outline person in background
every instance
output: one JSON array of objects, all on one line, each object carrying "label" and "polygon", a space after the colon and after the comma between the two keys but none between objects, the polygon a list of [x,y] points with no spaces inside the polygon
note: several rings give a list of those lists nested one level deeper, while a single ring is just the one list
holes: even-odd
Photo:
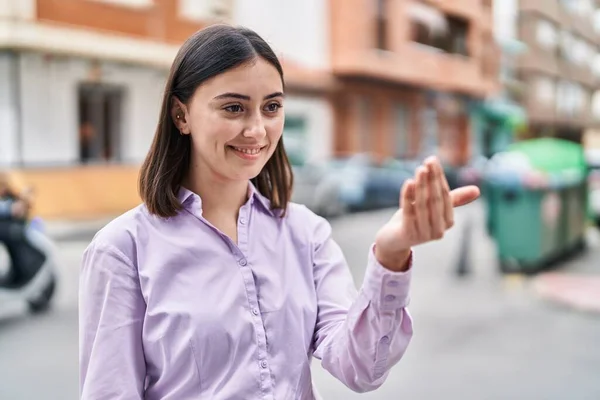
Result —
[{"label": "person in background", "polygon": [[0,172],[0,218],[5,219],[25,219],[28,215],[32,205],[33,199],[33,190],[29,188],[20,193],[16,192],[10,183],[9,175],[5,172]]},{"label": "person in background", "polygon": [[142,399],[315,399],[310,366],[313,355],[334,376],[355,392],[373,391],[384,383],[392,367],[401,359],[413,335],[412,320],[407,308],[412,269],[430,267],[412,260],[412,247],[441,238],[454,222],[453,207],[469,203],[479,196],[478,188],[468,187],[450,192],[439,162],[434,158],[428,159],[404,186],[397,212],[378,232],[368,250],[365,277],[360,291],[356,290],[348,265],[338,244],[334,241],[330,224],[304,206],[290,202],[293,175],[282,141],[286,92],[282,67],[270,46],[253,30],[216,24],[194,34],[182,46],[175,58],[167,81],[154,140],[141,170],[139,185],[143,204],[118,217],[98,232],[85,251],[81,267],[79,291],[80,398],[85,400]]}]

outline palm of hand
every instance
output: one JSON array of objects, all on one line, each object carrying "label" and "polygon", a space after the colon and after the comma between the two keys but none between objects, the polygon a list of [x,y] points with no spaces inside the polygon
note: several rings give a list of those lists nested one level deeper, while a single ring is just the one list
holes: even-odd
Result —
[{"label": "palm of hand", "polygon": [[400,208],[384,226],[378,231],[375,242],[377,252],[382,259],[389,260],[396,259],[409,252],[412,247],[442,238],[445,232],[454,225],[454,208],[470,203],[479,197],[479,189],[474,186],[469,186],[450,191],[442,168],[437,158],[433,157],[426,160],[425,164],[417,169],[415,178],[405,182],[400,199]]}]

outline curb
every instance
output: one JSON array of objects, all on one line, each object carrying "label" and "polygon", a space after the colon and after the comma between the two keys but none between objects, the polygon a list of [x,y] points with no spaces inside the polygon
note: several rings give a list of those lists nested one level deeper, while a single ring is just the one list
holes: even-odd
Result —
[{"label": "curb", "polygon": [[600,314],[600,274],[595,275],[591,274],[547,273],[534,278],[532,286],[534,292],[540,297],[551,302],[564,305],[578,311]]},{"label": "curb", "polygon": [[95,234],[107,224],[112,219],[103,219],[99,220],[79,221],[43,221],[44,229],[47,235],[53,240],[58,242],[73,241],[91,241]]}]

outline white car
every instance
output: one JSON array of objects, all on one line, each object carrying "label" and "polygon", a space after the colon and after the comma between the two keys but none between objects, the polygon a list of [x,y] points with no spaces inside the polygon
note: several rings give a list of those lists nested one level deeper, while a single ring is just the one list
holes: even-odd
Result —
[{"label": "white car", "polygon": [[322,164],[307,164],[303,166],[293,166],[294,178],[294,185],[292,195],[292,202],[303,204],[317,214],[327,218],[331,218],[338,217],[346,213],[346,207],[340,197],[340,187],[339,182],[323,162]]}]

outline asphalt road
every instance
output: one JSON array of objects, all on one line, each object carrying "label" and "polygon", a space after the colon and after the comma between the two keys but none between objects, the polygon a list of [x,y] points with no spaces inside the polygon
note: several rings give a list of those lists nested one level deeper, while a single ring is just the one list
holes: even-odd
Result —
[{"label": "asphalt road", "polygon": [[[410,308],[415,324],[415,336],[404,359],[395,367],[387,381],[378,391],[360,395],[350,392],[320,367],[317,359],[314,363],[314,379],[323,399],[497,400],[598,400],[600,394],[600,316],[582,314],[541,301],[531,291],[527,279],[519,277],[502,278],[497,272],[494,246],[483,230],[481,207],[477,204],[459,213],[456,227],[441,241],[416,249],[414,277]],[[77,319],[77,280],[78,268],[86,238],[60,242],[61,280],[55,308],[47,314],[34,317],[26,314],[21,304],[3,305],[0,309],[0,400],[77,400],[77,360],[78,356]],[[362,281],[367,250],[378,227],[392,214],[390,210],[359,214],[333,221],[334,234],[344,250],[357,284]],[[466,217],[476,222],[476,228],[472,235],[469,257],[472,274],[458,279],[454,273],[460,246],[462,227]],[[593,245],[583,262],[593,263],[600,259],[600,249]]]}]

